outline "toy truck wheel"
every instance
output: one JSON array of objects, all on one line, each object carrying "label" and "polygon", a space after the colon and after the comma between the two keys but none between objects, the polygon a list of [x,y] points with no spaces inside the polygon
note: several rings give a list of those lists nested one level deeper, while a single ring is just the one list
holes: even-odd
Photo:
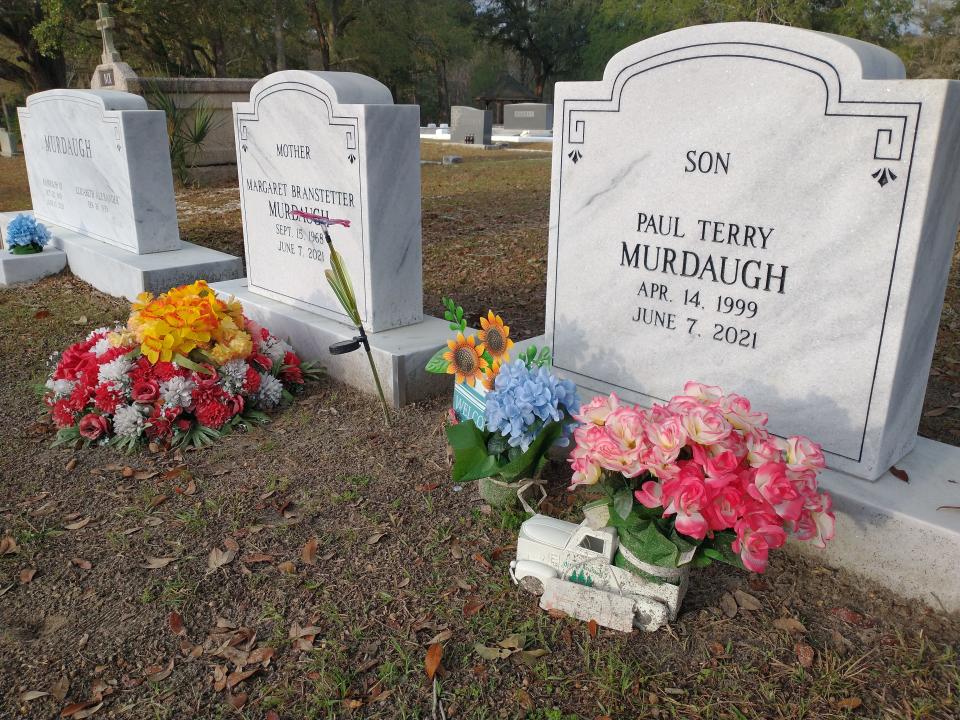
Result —
[{"label": "toy truck wheel", "polygon": [[544,586],[542,581],[538,578],[532,575],[528,575],[521,578],[519,582],[520,587],[526,591],[537,596],[543,595],[544,590]]}]

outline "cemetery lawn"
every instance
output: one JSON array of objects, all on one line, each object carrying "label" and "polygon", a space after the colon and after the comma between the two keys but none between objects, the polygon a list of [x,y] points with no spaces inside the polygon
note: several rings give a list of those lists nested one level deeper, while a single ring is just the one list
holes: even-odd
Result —
[{"label": "cemetery lawn", "polygon": [[[391,430],[383,430],[376,400],[328,380],[312,383],[287,412],[275,414],[270,424],[202,451],[121,456],[108,449],[52,449],[53,431],[41,415],[33,387],[46,379],[45,358],[99,326],[125,319],[129,307],[64,273],[26,288],[0,290],[0,525],[17,547],[0,558],[0,717],[49,718],[85,701],[94,718],[273,717],[431,717],[435,692],[423,669],[431,640],[443,646],[436,692],[448,718],[490,718],[946,718],[960,716],[960,616],[934,612],[853,577],[787,554],[776,555],[762,577],[718,565],[695,573],[678,621],[668,631],[627,636],[545,613],[506,576],[521,516],[485,509],[472,486],[453,492],[442,426],[445,399],[401,409]],[[490,305],[504,314],[520,337],[536,334],[543,321],[549,154],[447,150],[465,156],[461,166],[424,165],[425,292],[428,312],[438,313],[440,295],[451,293],[475,315]],[[921,433],[960,445],[960,401],[960,281],[955,258]],[[179,192],[180,223],[186,239],[242,254],[235,188]],[[28,206],[20,159],[0,163],[0,210]],[[551,467],[552,493],[544,512],[577,520],[583,495],[567,496],[564,466]],[[475,644],[493,647],[517,633],[527,653],[490,661],[477,655]]]}]

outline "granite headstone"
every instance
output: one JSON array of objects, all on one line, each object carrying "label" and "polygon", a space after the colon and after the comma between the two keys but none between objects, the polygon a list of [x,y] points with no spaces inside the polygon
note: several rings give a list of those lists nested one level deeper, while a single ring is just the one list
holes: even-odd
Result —
[{"label": "granite headstone", "polygon": [[143,97],[118,91],[61,89],[36,93],[27,98],[26,107],[19,108],[20,127],[34,213],[38,220],[59,226],[134,253],[145,254],[178,249],[181,245],[177,222],[164,112],[148,109]]},{"label": "granite headstone", "polygon": [[451,111],[451,141],[458,143],[485,145],[491,144],[492,126],[492,112],[465,106],[452,106]]},{"label": "granite headstone", "polygon": [[555,367],[587,388],[647,405],[670,398],[691,378],[748,396],[756,408],[769,413],[769,428],[778,435],[806,434],[823,445],[829,466],[873,481],[912,449],[916,436],[960,213],[960,123],[960,82],[905,79],[902,61],[884,49],[847,38],[774,25],[733,23],[687,28],[642,41],[611,58],[602,81],[556,84],[557,135],[553,160],[546,332],[553,348]]},{"label": "granite headstone", "polygon": [[522,130],[550,131],[553,127],[553,105],[544,103],[517,103],[504,106],[504,124],[505,129]]}]

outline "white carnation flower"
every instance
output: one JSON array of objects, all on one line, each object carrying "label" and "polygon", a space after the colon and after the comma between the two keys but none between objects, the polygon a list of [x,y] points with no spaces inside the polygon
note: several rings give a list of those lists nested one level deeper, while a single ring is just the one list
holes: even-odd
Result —
[{"label": "white carnation flower", "polygon": [[262,341],[261,346],[261,351],[275,364],[282,364],[284,358],[287,352],[292,351],[292,347],[284,341],[271,335],[267,340]]},{"label": "white carnation flower", "polygon": [[189,407],[192,403],[192,393],[195,387],[195,383],[187,378],[176,376],[160,383],[159,394],[165,405],[172,407]]},{"label": "white carnation flower", "polygon": [[108,337],[103,337],[93,345],[92,350],[95,356],[99,357],[113,347]]},{"label": "white carnation flower", "polygon": [[124,383],[128,381],[127,374],[131,367],[132,363],[125,357],[122,356],[100,366],[98,376],[98,384],[109,382]]},{"label": "white carnation flower", "polygon": [[75,387],[76,383],[73,381],[62,379],[57,379],[49,378],[46,383],[46,387],[54,392],[56,399],[70,395]]},{"label": "white carnation flower", "polygon": [[95,336],[99,334],[109,333],[112,332],[112,329],[107,327],[101,327],[91,331],[86,337],[86,340],[90,340]]},{"label": "white carnation flower", "polygon": [[219,369],[220,382],[223,388],[228,392],[232,394],[238,394],[242,390],[245,379],[248,366],[245,360],[241,359],[233,359],[223,364]]},{"label": "white carnation flower", "polygon": [[113,427],[114,431],[117,436],[127,436],[136,437],[140,435],[143,429],[144,423],[144,416],[142,412],[141,407],[136,404],[118,406],[113,418]]},{"label": "white carnation flower", "polygon": [[282,398],[283,386],[280,380],[268,373],[262,373],[260,387],[255,397],[255,403],[258,408],[267,409],[277,406]]}]

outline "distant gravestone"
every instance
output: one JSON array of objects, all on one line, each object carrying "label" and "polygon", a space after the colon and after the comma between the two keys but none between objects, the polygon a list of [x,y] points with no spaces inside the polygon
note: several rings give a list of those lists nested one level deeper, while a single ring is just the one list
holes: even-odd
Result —
[{"label": "distant gravestone", "polygon": [[252,88],[249,103],[235,103],[234,110],[243,227],[249,290],[346,323],[347,318],[323,275],[329,264],[328,250],[318,226],[294,213],[299,211],[347,220],[351,225],[330,231],[354,284],[363,325],[374,332],[419,322],[422,318],[422,294],[418,106],[394,105],[388,88],[375,80],[358,74],[281,71],[265,77]]},{"label": "distant gravestone", "polygon": [[148,109],[143,97],[117,91],[51,90],[30,95],[19,114],[23,151],[25,156],[34,214],[39,219],[137,254],[145,254],[178,249],[180,245],[164,112]]},{"label": "distant gravestone", "polygon": [[645,40],[612,57],[601,82],[556,84],[557,135],[553,157],[547,322],[556,368],[586,387],[646,404],[670,398],[691,378],[748,396],[756,408],[770,413],[769,428],[778,435],[805,434],[823,445],[830,467],[874,480],[911,449],[916,435],[960,212],[960,125],[953,121],[960,109],[960,84],[951,81],[905,80],[902,63],[889,51],[854,40],[774,25],[735,23],[693,27]]},{"label": "distant gravestone", "polygon": [[517,103],[504,106],[504,127],[508,129],[525,130],[550,131],[553,127],[553,105],[544,103]]},{"label": "distant gravestone", "polygon": [[492,112],[464,106],[452,106],[451,111],[451,142],[481,145],[487,145],[491,143],[492,125]]}]

